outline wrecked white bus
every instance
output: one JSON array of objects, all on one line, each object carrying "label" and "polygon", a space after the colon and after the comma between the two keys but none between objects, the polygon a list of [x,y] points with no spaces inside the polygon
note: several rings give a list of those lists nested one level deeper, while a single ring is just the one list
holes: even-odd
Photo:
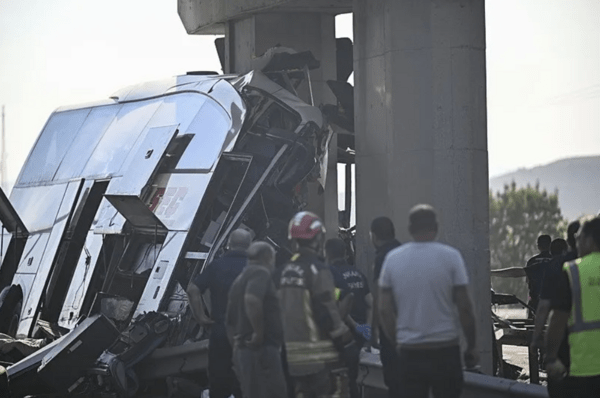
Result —
[{"label": "wrecked white bus", "polygon": [[2,394],[15,396],[54,394],[95,396],[130,396],[142,394],[148,389],[202,389],[200,374],[205,366],[206,341],[197,341],[198,328],[190,318],[185,292],[188,283],[209,260],[219,255],[230,232],[239,226],[248,229],[256,238],[270,241],[285,257],[287,220],[306,205],[307,183],[324,181],[330,130],[320,109],[301,100],[295,91],[303,80],[310,87],[308,70],[317,63],[309,53],[284,54],[272,54],[262,68],[240,76],[193,74],[129,87],[98,103],[59,108],[50,116],[21,171],[9,200],[3,193],[0,198],[0,215],[3,226],[0,278],[0,333],[19,342],[0,359],[6,370],[0,380]]}]

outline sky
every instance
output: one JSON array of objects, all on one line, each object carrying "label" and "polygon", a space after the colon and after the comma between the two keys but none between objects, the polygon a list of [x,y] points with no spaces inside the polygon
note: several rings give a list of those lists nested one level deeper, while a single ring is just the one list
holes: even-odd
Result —
[{"label": "sky", "polygon": [[[212,36],[188,36],[178,16],[176,0],[105,0],[98,2],[74,0],[30,1],[0,0],[0,105],[5,105],[8,161],[8,181],[14,181],[34,142],[53,110],[60,106],[105,99],[119,89],[132,84],[173,76],[192,70],[220,70]],[[488,149],[490,177],[516,169],[544,164],[566,157],[600,155],[600,0],[486,0]],[[337,17],[336,32],[337,36],[352,36],[351,14]]]}]

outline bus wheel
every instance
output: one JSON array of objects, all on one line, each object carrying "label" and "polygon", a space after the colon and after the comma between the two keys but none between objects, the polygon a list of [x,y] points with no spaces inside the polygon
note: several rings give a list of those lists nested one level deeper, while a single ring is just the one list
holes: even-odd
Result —
[{"label": "bus wheel", "polygon": [[12,285],[4,288],[0,293],[0,332],[14,337],[17,331],[23,303],[23,295],[21,287],[17,285]]}]

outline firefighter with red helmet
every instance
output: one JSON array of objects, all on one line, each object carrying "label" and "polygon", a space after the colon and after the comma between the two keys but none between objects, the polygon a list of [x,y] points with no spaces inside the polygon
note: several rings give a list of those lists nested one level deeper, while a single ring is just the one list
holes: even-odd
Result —
[{"label": "firefighter with red helmet", "polygon": [[280,292],[285,344],[289,374],[293,378],[297,397],[348,396],[347,378],[344,363],[346,357],[357,355],[358,348],[354,342],[352,334],[341,318],[335,299],[333,276],[321,258],[325,237],[325,228],[319,217],[312,213],[304,211],[295,215],[289,223],[288,236],[296,252],[287,264],[281,269]]}]

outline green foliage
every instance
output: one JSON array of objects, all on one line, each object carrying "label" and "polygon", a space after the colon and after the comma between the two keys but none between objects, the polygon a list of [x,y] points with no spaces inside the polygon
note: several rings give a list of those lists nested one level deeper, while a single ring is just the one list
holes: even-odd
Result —
[{"label": "green foliage", "polygon": [[[490,243],[491,269],[514,267],[523,267],[528,259],[539,252],[537,248],[537,237],[542,234],[548,234],[554,239],[559,237],[566,238],[566,220],[562,217],[558,202],[558,192],[549,195],[546,190],[540,191],[539,183],[534,187],[517,188],[514,180],[510,186],[505,184],[503,192],[494,193],[490,191]],[[528,294],[525,278],[508,278],[492,277],[492,286],[497,292],[515,294],[525,302]]]}]

